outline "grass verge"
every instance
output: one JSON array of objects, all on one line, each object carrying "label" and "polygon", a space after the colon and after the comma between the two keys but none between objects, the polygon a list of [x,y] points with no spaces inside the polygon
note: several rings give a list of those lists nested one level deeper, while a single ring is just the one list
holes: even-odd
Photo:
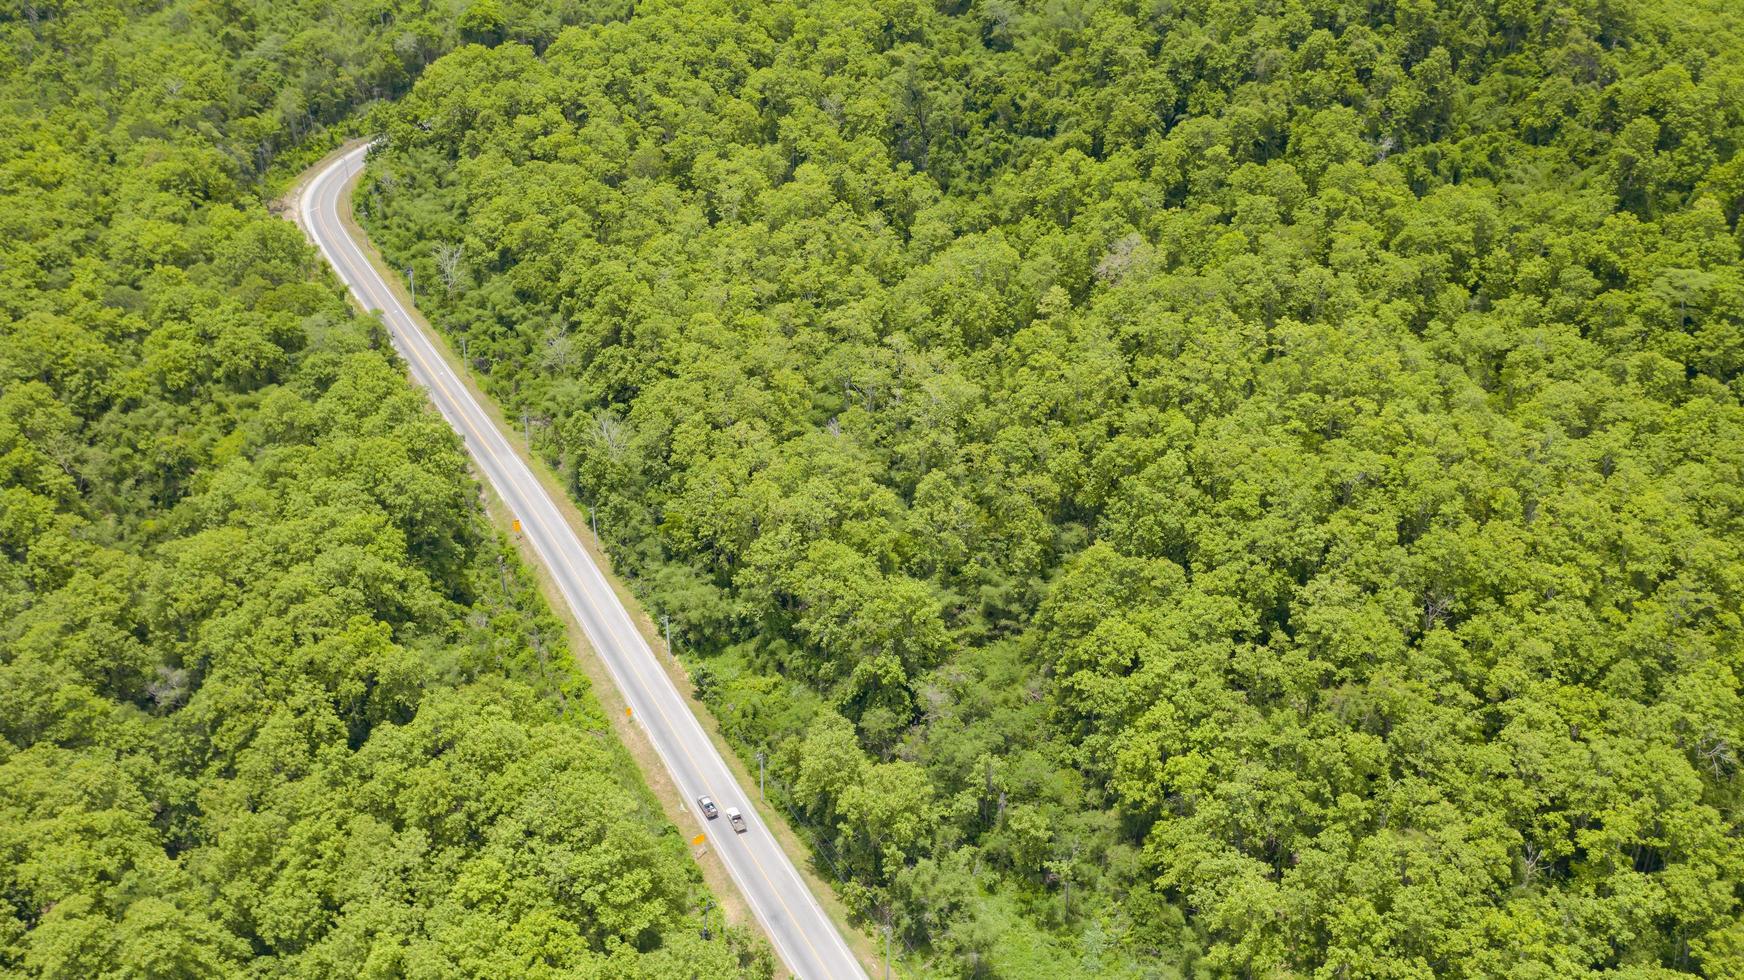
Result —
[{"label": "grass verge", "polygon": [[[756,777],[728,744],[711,712],[694,695],[695,687],[679,660],[668,655],[655,623],[626,585],[616,576],[601,543],[588,531],[589,523],[549,466],[533,452],[497,403],[484,392],[443,335],[431,327],[414,304],[400,277],[388,266],[354,217],[350,198],[358,178],[354,176],[346,185],[341,205],[341,220],[369,261],[455,373],[541,483],[617,595],[665,671],[742,787],[756,786]],[[626,717],[623,697],[548,572],[528,542],[517,538],[517,548],[533,573],[547,602],[565,624],[570,647],[611,720],[617,737],[624,744],[669,821],[686,831],[699,825],[644,732]],[[778,807],[753,803],[761,820],[793,862],[808,887],[839,928],[852,952],[870,976],[882,976],[883,959],[871,937],[850,925],[847,910],[834,891],[814,870],[810,853]],[[721,901],[727,922],[761,930],[721,861],[706,848],[697,859],[707,885]],[[331,161],[366,141],[360,139],[347,142],[304,171],[286,194],[273,204],[273,211],[298,218],[298,199],[308,180]],[[481,474],[475,471],[493,525],[510,532],[513,516]]]}]

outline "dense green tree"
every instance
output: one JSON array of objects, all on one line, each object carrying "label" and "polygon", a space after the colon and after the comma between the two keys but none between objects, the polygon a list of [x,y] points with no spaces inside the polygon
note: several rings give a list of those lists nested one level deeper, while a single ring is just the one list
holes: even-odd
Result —
[{"label": "dense green tree", "polygon": [[[616,560],[665,614],[729,734],[746,753],[772,750],[772,771],[856,910],[947,970],[1015,975],[1190,971],[1240,975],[1531,976],[1743,970],[1744,849],[1739,848],[1744,279],[1739,271],[1744,20],[1719,0],[1644,2],[917,3],[837,0],[784,5],[672,0],[531,44],[465,48],[435,63],[389,113],[358,204],[378,243],[427,283],[432,314],[592,509]],[[91,384],[77,371],[40,378],[57,392]]]},{"label": "dense green tree", "polygon": [[[664,821],[569,656],[564,634],[506,542],[489,532],[459,444],[384,350],[378,325],[352,315],[293,225],[270,214],[261,195],[274,157],[301,158],[329,143],[316,129],[395,91],[453,39],[443,14],[391,4],[24,4],[0,12],[0,446],[0,973],[25,977],[362,976],[715,976],[771,973],[768,950],[740,930],[701,940],[703,885],[676,829]],[[531,40],[512,3],[499,9],[506,35]]]}]

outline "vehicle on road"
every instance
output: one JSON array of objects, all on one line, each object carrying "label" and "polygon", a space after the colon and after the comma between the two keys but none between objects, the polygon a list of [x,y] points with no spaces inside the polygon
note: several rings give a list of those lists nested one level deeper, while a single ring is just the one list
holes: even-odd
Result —
[{"label": "vehicle on road", "polygon": [[730,824],[737,833],[745,833],[747,830],[747,825],[743,816],[737,808],[729,807],[726,812]]},{"label": "vehicle on road", "polygon": [[719,810],[715,802],[709,797],[705,795],[698,798],[698,805],[707,819],[714,820],[719,814]]}]

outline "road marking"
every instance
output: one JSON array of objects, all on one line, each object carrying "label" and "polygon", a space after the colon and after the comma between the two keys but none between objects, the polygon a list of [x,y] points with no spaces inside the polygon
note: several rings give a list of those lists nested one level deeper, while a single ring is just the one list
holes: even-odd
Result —
[{"label": "road marking", "polygon": [[[580,547],[579,541],[525,462],[521,460],[470,393],[458,397],[447,385],[450,375],[455,385],[464,389],[459,378],[439,356],[432,341],[413,323],[410,316],[346,230],[341,224],[337,235],[352,255],[343,257],[329,252],[325,243],[317,234],[317,242],[360,304],[383,313],[389,320],[390,334],[419,365],[428,379],[428,386],[442,395],[451,411],[441,413],[467,431],[480,445],[475,455],[486,476],[495,484],[499,475],[516,496],[524,497],[533,504],[528,510],[550,512],[550,522],[568,532],[568,538],[552,531],[554,555],[547,554],[538,534],[532,536],[535,547],[550,564],[561,564],[574,582],[559,581],[559,588],[582,623],[585,632],[596,632],[610,640],[637,680],[647,686],[655,711],[666,725],[665,735],[676,742],[691,768],[690,776],[707,778],[711,768],[744,796],[722,759],[717,756],[712,767],[700,765],[683,734],[708,738],[699,721],[687,711],[686,716],[692,725],[693,732],[681,733],[661,703],[659,683],[647,684],[644,664],[640,664],[635,643],[626,643],[621,628],[626,623],[633,629],[628,613],[597,566],[588,560],[584,565],[592,575],[586,577],[577,567],[567,550]],[[747,844],[744,850],[776,901],[815,959],[821,963],[828,962],[812,942],[809,930],[804,929],[752,847]],[[365,149],[341,157],[311,181],[304,193],[300,208],[311,233],[315,234],[319,222],[314,209],[319,193],[339,169]],[[821,919],[837,941],[840,951],[859,974],[858,964],[839,933],[791,864],[783,864],[790,878],[806,895],[815,914]],[[595,610],[587,595],[576,595],[570,586],[579,584],[587,578],[617,606],[618,617],[609,615],[611,610]],[[393,308],[368,305],[376,293],[384,290]],[[765,921],[765,927],[772,941],[779,947],[784,945],[772,923]],[[659,735],[650,728],[649,733],[658,753],[666,758]],[[619,675],[619,686],[627,701],[637,697]],[[759,918],[765,917],[742,882],[740,886]],[[473,424],[473,414],[478,416],[493,439],[486,438]],[[611,657],[602,656],[610,672],[618,676],[617,665]],[[671,763],[668,757],[667,768],[676,779],[687,782]],[[403,325],[399,331],[394,331],[391,319],[396,314]],[[740,877],[731,862],[723,862],[734,879]],[[427,351],[442,369],[434,369],[424,355]],[[368,284],[371,273],[381,286],[379,290]],[[495,462],[500,473],[491,472],[490,462]],[[354,282],[348,271],[358,272],[358,281]],[[535,489],[528,491],[526,480],[532,480]],[[488,462],[484,453],[488,449],[492,457]],[[356,267],[350,270],[344,268],[354,262]],[[780,847],[771,839],[770,846]]]}]

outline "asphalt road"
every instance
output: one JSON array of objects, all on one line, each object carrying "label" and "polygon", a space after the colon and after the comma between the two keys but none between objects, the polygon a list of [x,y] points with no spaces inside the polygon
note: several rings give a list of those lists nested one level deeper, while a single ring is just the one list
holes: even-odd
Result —
[{"label": "asphalt road", "polygon": [[[340,219],[341,192],[360,168],[366,148],[359,147],[326,166],[306,186],[298,203],[299,223],[364,308],[381,312],[394,344],[439,411],[462,436],[466,449],[517,519],[640,723],[704,832],[788,967],[800,978],[862,978],[866,976],[836,928],[750,805],[750,796],[739,785],[610,586],[544,488],[378,274]],[[750,825],[747,834],[733,834],[724,815],[726,807],[738,807]],[[724,814],[714,821],[705,820],[695,798],[705,794],[716,800]]]}]

